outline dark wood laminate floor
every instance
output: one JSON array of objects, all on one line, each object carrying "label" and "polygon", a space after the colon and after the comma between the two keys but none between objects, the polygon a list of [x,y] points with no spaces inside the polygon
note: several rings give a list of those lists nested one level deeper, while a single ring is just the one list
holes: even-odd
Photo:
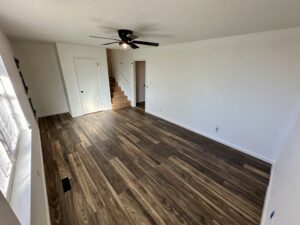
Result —
[{"label": "dark wood laminate floor", "polygon": [[[105,111],[72,119],[68,113],[39,119],[41,132],[46,178],[52,225],[60,224],[69,225],[83,224],[126,225],[166,224],[171,225],[184,224],[255,225],[259,224],[265,194],[269,178],[270,165],[170,123],[163,120],[144,113],[140,110],[128,108],[116,111]],[[69,177],[72,189],[64,194],[61,182],[64,177]]]},{"label": "dark wood laminate floor", "polygon": [[137,106],[140,110],[141,109],[145,111],[145,102],[137,102],[136,104],[136,108]]}]

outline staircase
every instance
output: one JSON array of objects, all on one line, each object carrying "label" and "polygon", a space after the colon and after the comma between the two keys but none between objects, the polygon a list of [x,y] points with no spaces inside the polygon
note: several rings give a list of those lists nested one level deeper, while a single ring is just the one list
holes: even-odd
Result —
[{"label": "staircase", "polygon": [[131,106],[130,102],[127,97],[118,85],[114,78],[113,77],[109,77],[110,81],[110,87],[112,102],[112,110],[114,110],[129,107]]}]

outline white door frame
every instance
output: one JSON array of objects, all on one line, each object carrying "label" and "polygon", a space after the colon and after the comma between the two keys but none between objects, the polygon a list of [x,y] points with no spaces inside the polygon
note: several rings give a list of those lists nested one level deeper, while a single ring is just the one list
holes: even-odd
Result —
[{"label": "white door frame", "polygon": [[100,91],[102,106],[102,110],[100,111],[103,111],[104,107],[103,96],[102,83],[103,85],[102,77],[100,69],[100,59],[98,58],[92,57],[88,57],[74,56],[73,59],[73,61],[75,73],[77,93],[78,98],[80,103],[81,115],[85,115],[83,110],[81,98],[80,93],[79,95],[80,90],[78,78],[78,72],[76,66],[75,60],[78,59],[85,59],[96,60],[97,62],[98,71],[100,78]]},{"label": "white door frame", "polygon": [[144,61],[145,63],[145,110],[146,112],[147,100],[147,90],[149,86],[148,87],[147,80],[147,60],[145,59],[135,59],[133,62],[133,97],[134,97],[133,101],[133,105],[135,108],[137,103],[136,98],[136,84],[137,86],[136,81],[136,62]]}]

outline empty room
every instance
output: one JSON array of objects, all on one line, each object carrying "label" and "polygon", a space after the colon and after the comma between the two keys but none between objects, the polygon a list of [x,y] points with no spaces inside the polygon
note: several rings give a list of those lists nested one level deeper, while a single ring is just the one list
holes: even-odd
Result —
[{"label": "empty room", "polygon": [[300,27],[300,0],[294,0],[146,0],[18,0],[0,0],[0,225],[300,225],[300,219]]}]

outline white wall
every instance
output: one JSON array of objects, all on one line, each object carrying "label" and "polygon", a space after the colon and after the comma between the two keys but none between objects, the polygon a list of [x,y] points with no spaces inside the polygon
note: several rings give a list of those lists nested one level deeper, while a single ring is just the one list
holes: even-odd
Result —
[{"label": "white wall", "polygon": [[[146,60],[146,83],[149,87],[146,91],[146,111],[181,125],[202,134],[246,152],[271,163],[276,159],[289,131],[288,121],[295,119],[293,112],[299,108],[300,90],[299,86],[300,80],[300,28],[283,30],[230,37],[151,48],[145,48],[133,51],[133,59],[126,59],[130,61]],[[134,90],[134,84],[130,83],[131,89]],[[216,132],[216,127],[219,127],[219,132]]]},{"label": "white wall", "polygon": [[[0,31],[0,54],[2,58],[4,63],[10,79],[13,85],[18,99],[21,107],[28,122],[31,126],[32,135],[31,146],[31,194],[31,203],[23,207],[30,207],[31,216],[30,217],[31,222],[30,225],[50,225],[50,218],[49,213],[47,196],[45,182],[43,162],[41,146],[40,139],[39,130],[37,122],[34,117],[32,112],[24,89],[22,85],[20,77],[16,66],[14,61],[12,49],[9,41],[5,35]],[[0,222],[4,221],[4,218],[1,217]],[[14,209],[17,215],[17,209]],[[11,215],[7,214],[7,218]],[[10,224],[9,222],[4,224]]]},{"label": "white wall", "polygon": [[124,50],[107,49],[107,54],[110,66],[111,73],[110,76],[114,77],[125,94],[131,102],[131,105],[134,106],[136,101],[135,96],[134,84],[135,82],[134,71],[132,57],[132,51],[130,50]]},{"label": "white wall", "polygon": [[73,117],[83,115],[81,107],[80,98],[76,76],[74,64],[74,58],[77,57],[94,58],[100,60],[100,71],[102,82],[102,89],[104,109],[111,109],[111,102],[109,81],[108,74],[108,70],[106,52],[105,48],[66,44],[64,43],[56,43],[56,45],[62,70],[64,80],[67,92],[67,95],[70,107],[70,112]]},{"label": "white wall", "polygon": [[65,92],[63,86],[62,76],[60,70],[55,46],[54,44],[46,43],[39,43],[19,41],[12,42],[14,52],[14,56],[20,60],[20,67],[24,78],[29,88],[29,94],[31,97],[35,108],[39,117],[57,114],[64,113],[69,111]]},{"label": "white wall", "polygon": [[[265,205],[263,217],[261,224],[263,225],[267,225],[271,224],[276,225],[298,225],[300,221],[299,207],[300,197],[300,175],[299,177],[300,166],[300,114],[298,114],[298,120],[294,121],[292,124],[294,127],[288,140],[283,150],[277,160],[274,167]],[[270,216],[273,210],[276,210],[272,221],[270,220]]]},{"label": "white wall", "polygon": [[30,208],[31,200],[31,151],[32,147],[31,142],[32,138],[30,130],[24,130],[19,137],[19,140],[17,150],[18,152],[14,171],[11,189],[11,193],[9,197],[9,202],[12,208],[17,216],[19,220],[22,225],[30,225],[30,218],[31,206]]}]

